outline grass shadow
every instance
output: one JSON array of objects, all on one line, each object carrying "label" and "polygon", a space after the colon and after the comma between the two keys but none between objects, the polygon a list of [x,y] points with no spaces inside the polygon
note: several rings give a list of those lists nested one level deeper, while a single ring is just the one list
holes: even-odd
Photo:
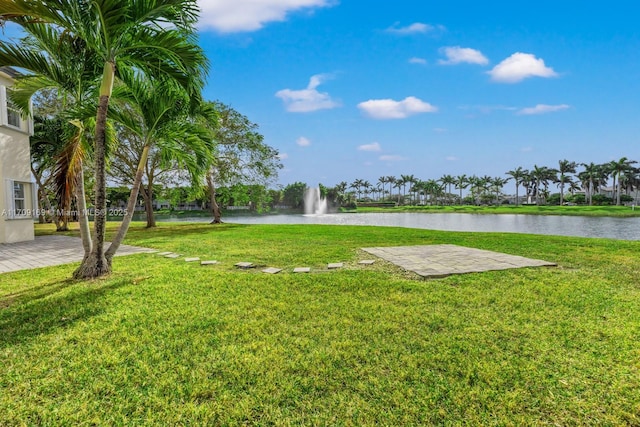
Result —
[{"label": "grass shadow", "polygon": [[131,283],[128,279],[123,278],[104,285],[93,285],[82,287],[83,282],[65,280],[16,293],[6,306],[0,306],[0,348],[4,348],[29,341],[40,336],[54,331],[59,328],[65,328],[77,322],[82,321],[102,313],[104,309],[101,299],[107,293]]}]

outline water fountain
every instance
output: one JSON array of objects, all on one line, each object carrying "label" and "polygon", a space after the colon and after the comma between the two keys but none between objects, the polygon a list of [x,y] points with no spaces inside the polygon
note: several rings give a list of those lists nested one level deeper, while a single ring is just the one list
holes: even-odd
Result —
[{"label": "water fountain", "polygon": [[304,207],[305,215],[322,215],[327,213],[327,203],[326,199],[321,197],[319,186],[315,188],[306,188],[304,196]]}]

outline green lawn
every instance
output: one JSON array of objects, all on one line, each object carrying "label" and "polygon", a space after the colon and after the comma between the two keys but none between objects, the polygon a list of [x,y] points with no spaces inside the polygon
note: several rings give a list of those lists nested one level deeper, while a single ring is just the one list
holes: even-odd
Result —
[{"label": "green lawn", "polygon": [[400,206],[389,208],[376,208],[358,207],[357,212],[410,212],[433,213],[461,213],[484,214],[511,214],[544,215],[585,216],[592,216],[601,217],[605,216],[620,217],[633,217],[640,216],[640,207],[620,206],[535,206],[537,205],[517,206],[508,205],[494,206],[454,205],[450,206]]},{"label": "green lawn", "polygon": [[[460,233],[381,227],[290,225],[264,226],[189,224],[163,224],[151,232],[138,223],[130,231],[126,242],[221,261],[221,266],[205,267],[148,254],[116,258],[112,276],[91,282],[69,281],[74,265],[0,275],[0,425],[391,425],[449,424],[496,425],[640,425],[640,246],[639,242],[491,233]],[[357,260],[371,257],[358,249],[362,246],[450,243],[555,261],[560,267],[500,271],[423,281],[381,262],[371,267],[358,266]],[[233,270],[232,264],[240,260],[289,269],[305,265],[321,271],[328,262],[346,262],[342,270],[298,275],[286,272],[275,275]]]}]

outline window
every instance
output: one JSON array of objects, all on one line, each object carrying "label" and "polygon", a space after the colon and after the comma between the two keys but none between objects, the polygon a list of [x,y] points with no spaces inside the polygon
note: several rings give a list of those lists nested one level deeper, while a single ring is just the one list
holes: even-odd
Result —
[{"label": "window", "polygon": [[7,97],[7,121],[8,125],[16,127],[21,129],[21,117],[19,111],[16,107],[14,103]]},{"label": "window", "polygon": [[35,184],[25,181],[10,180],[5,180],[5,205],[0,211],[2,217],[6,219],[24,219],[31,218],[34,214],[37,207],[35,188]]},{"label": "window", "polygon": [[13,186],[14,202],[14,209],[18,212],[23,212],[25,209],[25,184],[20,182],[14,182]]}]

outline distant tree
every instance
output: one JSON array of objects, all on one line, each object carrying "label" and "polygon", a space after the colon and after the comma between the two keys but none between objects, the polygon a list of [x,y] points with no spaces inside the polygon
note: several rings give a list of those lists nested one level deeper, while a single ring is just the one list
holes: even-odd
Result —
[{"label": "distant tree", "polygon": [[299,209],[303,208],[304,202],[304,193],[307,188],[307,184],[302,182],[297,182],[287,185],[283,190],[283,202],[290,207],[295,209]]},{"label": "distant tree", "polygon": [[495,201],[496,205],[500,205],[500,195],[504,186],[510,179],[511,178],[494,177],[496,178],[491,179],[490,182],[491,188],[495,195]]},{"label": "distant tree", "polygon": [[213,217],[212,224],[221,223],[221,211],[216,201],[216,188],[220,186],[230,186],[240,183],[248,185],[267,185],[277,177],[278,170],[283,167],[276,150],[264,143],[264,138],[258,131],[258,126],[236,110],[216,100],[208,105],[216,114],[215,123],[209,123],[215,135],[214,139],[216,147],[206,174],[206,180]]},{"label": "distant tree", "polygon": [[592,162],[588,164],[583,163],[584,170],[578,174],[578,178],[581,180],[584,190],[585,188],[587,202],[590,207],[593,203],[593,196],[600,183],[603,182],[605,174],[603,167]]},{"label": "distant tree", "polygon": [[456,182],[456,179],[451,175],[446,174],[441,177],[439,181],[444,186],[447,191],[446,190],[446,195],[445,197],[447,201],[447,204],[450,204],[450,200],[451,188]]},{"label": "distant tree", "polygon": [[513,169],[505,173],[513,178],[515,184],[516,192],[516,207],[519,203],[519,187],[523,184],[524,180],[528,175],[528,171],[519,166],[515,169]]},{"label": "distant tree", "polygon": [[615,198],[616,204],[618,207],[621,203],[621,183],[619,178],[624,174],[628,172],[633,171],[633,164],[637,163],[637,161],[630,160],[626,157],[623,157],[617,161],[611,161],[608,165],[608,171],[610,172],[613,179],[613,186],[615,193]]},{"label": "distant tree", "polygon": [[462,204],[463,199],[462,194],[462,190],[467,188],[470,184],[469,179],[465,174],[455,177],[454,182],[455,187],[459,190],[460,204]]},{"label": "distant tree", "polygon": [[558,174],[557,181],[559,185],[560,195],[560,205],[564,205],[564,188],[565,184],[569,184],[571,181],[570,177],[566,174],[572,174],[576,173],[576,162],[571,162],[567,160],[560,160],[558,170],[557,168]]}]

